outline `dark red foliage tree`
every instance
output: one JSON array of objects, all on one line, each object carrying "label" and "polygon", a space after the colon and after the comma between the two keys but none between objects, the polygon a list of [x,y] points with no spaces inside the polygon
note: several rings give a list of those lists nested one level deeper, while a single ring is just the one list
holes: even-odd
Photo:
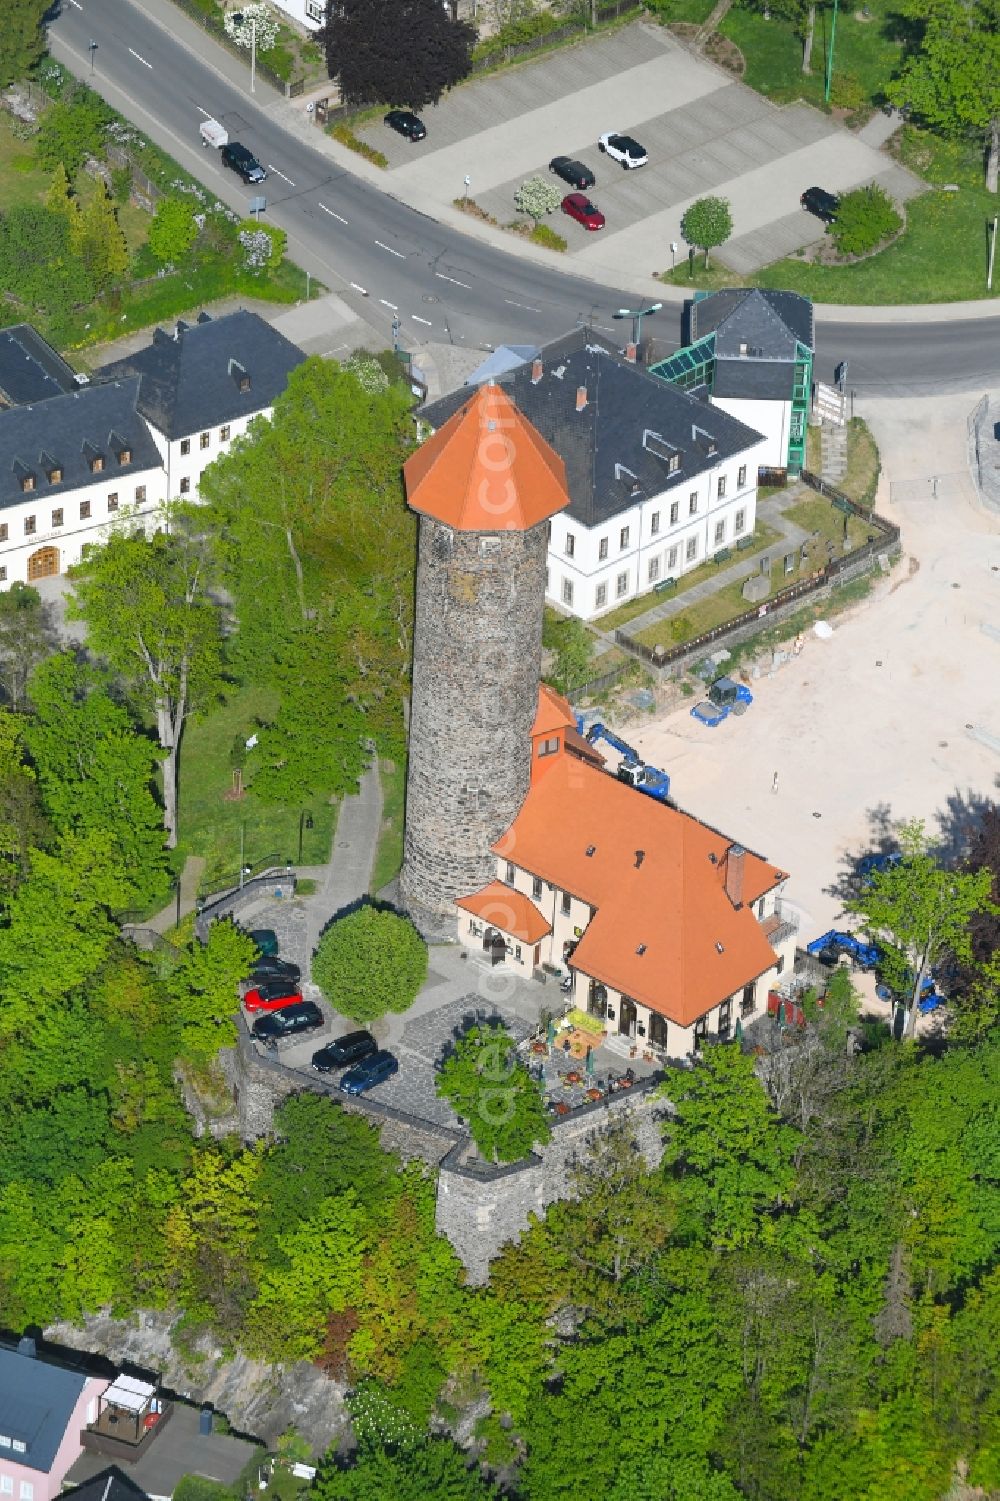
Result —
[{"label": "dark red foliage tree", "polygon": [[443,92],[468,75],[471,65],[470,53],[478,35],[470,23],[453,20],[440,0],[330,0],[326,21],[320,34],[326,53],[330,76],[338,80],[342,99],[346,104],[361,105],[379,102],[418,109],[438,100]]}]

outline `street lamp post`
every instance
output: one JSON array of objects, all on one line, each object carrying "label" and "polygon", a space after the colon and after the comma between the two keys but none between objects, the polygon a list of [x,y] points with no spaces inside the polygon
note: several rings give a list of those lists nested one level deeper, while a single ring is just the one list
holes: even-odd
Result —
[{"label": "street lamp post", "polygon": [[828,104],[830,99],[833,69],[835,36],[838,11],[838,0],[834,0],[829,47],[828,51],[824,98],[824,102]]},{"label": "street lamp post", "polygon": [[[255,93],[256,49],[256,20],[255,16],[249,16],[251,31],[251,93]],[[245,18],[243,12],[233,12],[233,20],[235,24],[242,24]]]},{"label": "street lamp post", "polygon": [[298,842],[298,856],[297,863],[301,866],[303,853],[303,835],[304,829],[312,829],[314,825],[312,816],[304,810],[300,814]]},{"label": "street lamp post", "polygon": [[88,44],[88,48],[90,55],[90,73],[92,77],[94,73],[95,54],[98,49],[98,41],[91,39]]},{"label": "street lamp post", "polygon": [[621,308],[611,314],[616,319],[630,318],[632,322],[632,343],[638,348],[641,342],[641,327],[643,318],[657,313],[662,308],[663,304],[658,302],[637,310]]}]

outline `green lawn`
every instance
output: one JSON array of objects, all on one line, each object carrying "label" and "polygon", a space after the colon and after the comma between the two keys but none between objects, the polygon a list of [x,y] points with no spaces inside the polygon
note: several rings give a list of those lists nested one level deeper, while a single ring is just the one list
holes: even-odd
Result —
[{"label": "green lawn", "polygon": [[[627,623],[656,606],[676,597],[692,587],[716,576],[723,565],[716,565],[710,560],[679,576],[675,592],[657,594],[651,590],[627,602],[595,622],[602,630],[611,631]],[[754,546],[739,552],[730,547],[733,559],[744,559],[760,552],[778,540],[781,533],[759,520],[753,535]]]},{"label": "green lawn", "polygon": [[380,759],[379,768],[383,799],[382,821],[369,890],[375,895],[398,874],[402,864],[403,846],[406,767],[386,759]]},{"label": "green lawn", "polygon": [[[801,98],[820,107],[824,105],[825,62],[829,41],[831,10],[818,11],[809,75],[801,73],[802,45],[791,24],[775,16],[766,21],[761,12],[734,6],[726,15],[718,31],[740,48],[746,62],[745,83],[780,104]],[[895,71],[903,51],[896,0],[868,0],[869,19],[863,19],[863,7],[839,7],[830,105],[868,113]]]},{"label": "green lawn", "polygon": [[714,7],[714,0],[657,0],[656,9],[659,21],[665,25],[675,22],[702,25]]},{"label": "green lawn", "polygon": [[33,142],[18,140],[13,131],[11,117],[4,111],[0,111],[0,208],[4,211],[39,201],[43,198],[50,184],[49,174],[35,163]]},{"label": "green lawn", "polygon": [[805,490],[801,499],[786,508],[783,513],[788,519],[808,532],[817,536],[820,543],[833,542],[840,548],[844,538],[844,523],[847,522],[847,535],[852,549],[864,544],[872,534],[868,525],[859,518],[852,515],[848,516],[833,507],[829,501],[812,490]]},{"label": "green lawn", "polygon": [[179,786],[179,840],[184,852],[203,856],[207,863],[201,886],[207,891],[239,870],[242,828],[245,863],[256,865],[272,856],[276,861],[297,860],[300,815],[304,812],[314,821],[312,829],[304,828],[302,863],[311,866],[328,860],[336,818],[336,806],[318,798],[301,808],[264,807],[249,792],[237,800],[226,798],[233,786],[232,747],[238,735],[248,739],[258,718],[274,712],[274,696],[256,687],[234,691],[225,702],[187,726],[181,748]]}]

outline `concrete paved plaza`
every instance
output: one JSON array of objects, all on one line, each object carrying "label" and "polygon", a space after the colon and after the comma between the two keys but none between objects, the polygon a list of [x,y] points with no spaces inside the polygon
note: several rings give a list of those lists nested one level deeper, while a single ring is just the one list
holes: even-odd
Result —
[{"label": "concrete paved plaza", "polygon": [[[568,238],[572,259],[590,274],[659,271],[670,266],[670,241],[680,242],[680,218],[692,199],[714,193],[731,200],[735,235],[717,255],[731,269],[745,273],[821,238],[822,225],[799,207],[800,192],[814,183],[839,192],[877,179],[899,200],[919,191],[919,180],[816,110],[800,104],[779,108],[679,44],[662,26],[638,23],[456,89],[423,114],[429,133],[423,142],[411,144],[377,120],[359,132],[388,157],[390,192],[394,182],[440,206],[462,196],[465,176],[471,178],[470,196],[503,224],[516,218],[512,194],[526,177],[546,172],[550,157],[562,153],[581,160],[595,172],[594,201],[607,217],[607,229],[592,234],[557,212],[550,222]],[[599,152],[596,139],[605,129],[633,132],[649,152],[649,165],[628,173]]]},{"label": "concrete paved plaza", "polygon": [[896,821],[920,817],[948,850],[961,848],[961,827],[970,803],[996,797],[1000,771],[1000,634],[996,627],[1000,597],[1000,521],[980,506],[966,468],[966,420],[977,394],[904,401],[881,400],[858,403],[879,442],[884,468],[878,508],[901,525],[904,561],[864,605],[836,620],[830,640],[808,635],[803,653],[753,684],[755,703],[746,715],[710,729],[691,719],[688,706],[628,734],[651,761],[668,769],[679,805],[763,852],[791,873],[785,896],[801,915],[801,941],[806,942],[836,922],[843,910],[837,891],[857,855],[877,846]]}]

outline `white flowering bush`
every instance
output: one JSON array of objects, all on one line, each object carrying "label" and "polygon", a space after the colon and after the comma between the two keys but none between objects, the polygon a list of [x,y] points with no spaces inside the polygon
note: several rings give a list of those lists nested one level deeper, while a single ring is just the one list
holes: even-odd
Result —
[{"label": "white flowering bush", "polygon": [[390,1397],[377,1381],[363,1379],[347,1399],[358,1444],[362,1447],[383,1448],[405,1447],[419,1443],[423,1436],[422,1431]]},{"label": "white flowering bush", "polygon": [[344,363],[344,368],[354,376],[364,391],[374,395],[386,390],[389,384],[388,378],[376,359],[367,355],[353,354]]},{"label": "white flowering bush", "polygon": [[267,51],[275,45],[279,32],[278,22],[268,5],[261,3],[249,3],[234,11],[227,13],[224,20],[225,31],[238,46],[248,49],[253,45],[254,31],[256,29],[256,47],[259,52]]},{"label": "white flowering bush", "polygon": [[251,230],[245,229],[240,231],[237,238],[244,251],[244,264],[246,269],[252,272],[259,272],[266,268],[270,259],[272,248],[270,236],[263,230]]}]

